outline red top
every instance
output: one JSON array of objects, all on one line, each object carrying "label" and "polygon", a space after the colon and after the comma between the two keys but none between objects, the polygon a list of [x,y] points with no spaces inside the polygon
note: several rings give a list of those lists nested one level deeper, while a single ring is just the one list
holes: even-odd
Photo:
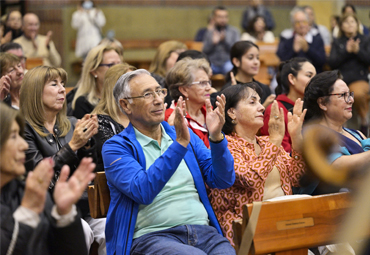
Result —
[{"label": "red top", "polygon": [[[284,137],[282,143],[282,145],[287,152],[290,153],[291,151],[291,146],[292,144],[290,136],[288,130],[287,125],[288,121],[287,114],[290,110],[286,108],[282,102],[284,102],[292,105],[292,107],[294,106],[295,102],[288,98],[286,94],[282,94],[277,96],[276,100],[278,103],[279,108],[283,108],[284,114],[285,128],[285,132]],[[264,136],[268,136],[269,135],[268,128],[268,124],[270,117],[271,110],[272,104],[271,104],[265,109],[264,116],[264,126],[260,129],[260,134]]]},{"label": "red top", "polygon": [[[208,129],[200,124],[189,115],[187,111],[185,117],[187,121],[188,125],[189,128],[203,141],[207,148],[209,148]],[[169,117],[172,113],[174,109],[172,108],[168,108],[165,112],[165,121],[167,121]],[[205,119],[206,117],[206,107],[204,104],[201,109],[201,111],[204,116]],[[175,104],[175,108],[177,104],[177,102],[176,101]]]}]

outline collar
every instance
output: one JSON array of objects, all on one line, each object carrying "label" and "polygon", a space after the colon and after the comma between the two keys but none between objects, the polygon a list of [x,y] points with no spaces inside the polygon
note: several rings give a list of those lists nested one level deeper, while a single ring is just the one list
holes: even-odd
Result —
[{"label": "collar", "polygon": [[286,102],[293,105],[295,104],[295,102],[288,98],[286,94],[281,94],[277,96],[276,99],[278,101]]},{"label": "collar", "polygon": [[[155,142],[157,145],[157,141],[143,134],[138,130],[134,127],[133,127],[137,141],[142,145],[144,146],[148,146],[149,144]],[[160,124],[161,126],[161,139],[164,139],[168,141],[172,141],[171,137],[167,134],[162,124]]]}]

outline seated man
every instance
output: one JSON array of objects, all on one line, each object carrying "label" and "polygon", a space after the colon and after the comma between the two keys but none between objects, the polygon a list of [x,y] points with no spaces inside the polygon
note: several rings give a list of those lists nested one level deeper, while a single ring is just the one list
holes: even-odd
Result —
[{"label": "seated man", "polygon": [[205,183],[211,188],[217,187],[223,189],[231,186],[235,179],[233,159],[227,147],[227,142],[221,131],[225,118],[224,108],[225,104],[224,96],[218,98],[217,108],[213,111],[209,101],[207,103],[207,124],[211,150],[207,149],[202,141],[188,129],[184,117],[185,103],[181,97],[178,102],[173,128],[164,121],[164,98],[167,93],[146,70],[140,69],[122,75],[117,82],[113,92],[116,102],[129,119],[131,123],[124,131],[108,140],[103,146],[102,153],[111,199],[107,220],[106,231],[107,253],[120,255],[125,254],[187,254],[235,254],[235,251],[222,233],[214,212],[208,199]]},{"label": "seated man", "polygon": [[49,66],[60,67],[61,63],[61,58],[55,47],[54,43],[51,40],[52,33],[53,32],[49,31],[46,36],[40,35],[38,34],[40,23],[38,16],[32,13],[27,13],[29,14],[24,15],[23,22],[23,30],[24,34],[18,38],[13,41],[22,46],[24,53],[27,58],[43,58],[43,65]]},{"label": "seated man", "polygon": [[233,66],[230,60],[230,50],[234,43],[238,41],[240,37],[240,33],[238,29],[232,26],[228,25],[228,12],[226,8],[222,6],[218,6],[212,12],[214,25],[212,29],[207,29],[203,41],[203,51],[209,58],[211,62],[211,67],[214,74],[225,74],[231,70]]},{"label": "seated man", "polygon": [[287,29],[283,31],[280,35],[280,40],[277,52],[277,54],[281,61],[285,61],[290,59],[294,57],[304,57],[310,60],[313,65],[315,66],[317,73],[321,72],[322,68],[326,61],[325,49],[322,37],[317,29],[310,29],[308,16],[301,7],[294,7],[290,14],[293,29]]}]

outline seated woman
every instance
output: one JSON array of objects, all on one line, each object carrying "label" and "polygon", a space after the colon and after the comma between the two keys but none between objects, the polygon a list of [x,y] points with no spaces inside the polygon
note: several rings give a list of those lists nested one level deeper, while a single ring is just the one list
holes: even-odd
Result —
[{"label": "seated woman", "polygon": [[222,91],[226,98],[225,113],[225,123],[223,129],[228,142],[228,147],[235,160],[234,164],[236,179],[233,186],[224,190],[212,189],[209,198],[225,235],[233,245],[232,220],[242,219],[242,206],[253,201],[261,201],[281,196],[292,194],[292,186],[298,186],[299,180],[306,168],[301,153],[302,140],[301,129],[306,110],[302,111],[303,102],[299,99],[296,101],[293,112],[288,114],[288,129],[292,139],[293,149],[291,157],[281,145],[284,135],[284,111],[278,107],[278,103],[274,101],[272,105],[269,126],[270,136],[256,136],[257,132],[263,125],[263,114],[264,108],[260,101],[261,90],[257,84],[253,82],[245,84],[232,86]]},{"label": "seated woman", "polygon": [[[278,102],[279,108],[282,108],[284,112],[285,129],[285,133],[282,145],[287,152],[290,153],[291,149],[292,142],[287,128],[288,120],[287,116],[288,112],[292,110],[294,106],[294,102],[299,98],[303,98],[304,94],[305,88],[312,77],[316,76],[316,71],[314,66],[305,58],[294,58],[290,60],[280,64],[278,73],[277,78],[278,85],[275,90],[277,96],[276,101]],[[266,108],[264,115],[264,124],[260,131],[261,135],[269,135],[269,122],[271,114],[271,106]]]},{"label": "seated woman", "polygon": [[[230,51],[230,58],[233,65],[233,68],[230,74],[232,79],[228,82],[222,87],[221,92],[228,87],[234,84],[244,84],[252,81],[258,84],[258,85],[262,90],[261,100],[265,108],[274,101],[275,96],[271,94],[270,87],[255,80],[254,81],[254,76],[258,74],[260,66],[259,53],[259,49],[257,45],[249,41],[240,41],[235,43],[232,47]],[[216,96],[221,93],[216,93],[211,96],[212,105],[215,102]],[[232,78],[235,77],[235,80]]]},{"label": "seated woman", "polygon": [[106,140],[119,133],[124,130],[124,128],[128,126],[129,122],[128,117],[120,110],[118,105],[115,101],[113,93],[113,89],[118,79],[124,74],[128,72],[136,69],[136,68],[125,63],[123,64],[118,64],[112,67],[106,72],[104,80],[104,84],[103,88],[102,97],[98,104],[95,108],[92,114],[97,115],[99,125],[98,132],[94,137],[96,142],[96,153],[97,158],[95,172],[104,171],[104,167],[101,153],[102,147]]},{"label": "seated woman", "polygon": [[1,250],[3,254],[88,254],[80,218],[74,205],[80,197],[87,185],[94,177],[93,170],[95,166],[90,159],[84,159],[68,181],[69,170],[68,166],[64,166],[54,192],[52,201],[48,191],[49,184],[53,174],[53,159],[43,159],[36,168],[28,174],[25,184],[17,178],[25,174],[24,162],[26,157],[25,152],[29,146],[22,137],[24,128],[24,121],[19,112],[0,102],[0,121],[1,125],[0,148],[1,212]]},{"label": "seated woman", "polygon": [[100,100],[103,88],[104,76],[107,70],[111,67],[122,62],[118,51],[110,46],[106,46],[97,46],[90,50],[84,62],[81,77],[76,86],[77,88],[74,95],[70,92],[67,99],[68,103],[72,101],[68,116],[72,112],[77,119],[81,119],[86,114],[90,114]]},{"label": "seated woman", "polygon": [[0,53],[1,73],[0,78],[1,76],[0,82],[1,96],[0,100],[3,100],[7,104],[15,109],[19,109],[19,95],[21,86],[24,76],[24,70],[22,66],[21,61],[16,55],[9,53],[4,53]]},{"label": "seated woman", "polygon": [[[180,96],[184,97],[186,104],[186,118],[189,128],[202,139],[205,145],[209,148],[208,131],[206,125],[206,110],[205,101],[210,98],[211,84],[209,77],[211,70],[209,63],[204,59],[196,59],[184,58],[175,64],[175,65],[169,72],[166,77],[166,84],[168,84],[170,92],[172,98],[177,102]],[[173,125],[174,115],[174,110],[177,103],[168,108],[165,113],[165,120],[171,125]]]},{"label": "seated woman", "polygon": [[173,67],[177,60],[179,54],[186,50],[187,50],[187,46],[182,42],[171,40],[173,41],[167,41],[161,44],[158,48],[155,56],[149,68],[150,73],[163,88],[169,88],[165,84],[165,78],[168,71]]},{"label": "seated woman", "polygon": [[340,36],[333,41],[331,48],[330,56],[328,62],[332,69],[339,69],[339,70],[343,76],[344,81],[354,93],[356,100],[353,106],[360,117],[361,121],[361,126],[360,130],[366,135],[368,135],[368,130],[369,92],[369,78],[368,80],[370,61],[370,40],[365,36],[359,33],[359,21],[355,15],[351,14],[348,14],[341,17],[339,24],[340,30]]},{"label": "seated woman", "polygon": [[[20,94],[20,109],[26,120],[25,135],[25,139],[29,146],[26,152],[26,161],[25,163],[27,172],[31,171],[44,158],[52,157],[54,161],[54,168],[55,172],[50,183],[50,189],[52,192],[60,176],[63,164],[69,165],[72,174],[84,156],[94,157],[94,140],[90,139],[98,132],[98,125],[97,116],[87,114],[80,121],[73,117],[68,118],[66,115],[66,103],[65,101],[66,93],[64,85],[67,81],[67,73],[61,68],[56,68],[43,66],[39,66],[28,71],[24,79]],[[95,240],[99,243],[101,248],[105,250],[105,237],[104,233],[105,219],[92,219],[89,215],[89,210],[87,196],[80,200],[78,205],[82,212],[82,217],[90,224],[95,236]]]},{"label": "seated woman", "polygon": [[273,33],[270,31],[266,30],[266,25],[264,17],[259,15],[256,15],[249,23],[245,33],[244,32],[241,36],[240,40],[243,41],[250,41],[254,43],[258,42],[273,43],[275,42],[275,38]]},{"label": "seated woman", "polygon": [[[370,153],[368,150],[370,142],[360,131],[345,128],[346,123],[352,116],[352,107],[354,103],[354,94],[349,88],[338,71],[336,70],[321,73],[314,77],[307,86],[304,97],[304,106],[307,110],[305,122],[314,121],[319,124],[332,130],[337,133],[341,141],[340,151],[331,155],[330,159],[332,162],[333,167],[346,167],[349,169],[357,169],[363,167],[367,167],[370,162]],[[319,181],[314,181],[300,193],[316,195],[326,193],[331,193],[340,191],[338,187],[319,187]]]}]

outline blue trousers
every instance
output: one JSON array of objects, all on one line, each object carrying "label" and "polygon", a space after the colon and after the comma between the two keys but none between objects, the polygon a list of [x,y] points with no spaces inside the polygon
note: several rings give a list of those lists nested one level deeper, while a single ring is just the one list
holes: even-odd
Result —
[{"label": "blue trousers", "polygon": [[161,255],[167,254],[172,255],[178,254],[179,255],[203,255],[207,254],[212,255],[234,255],[236,254],[234,249],[226,238],[219,234],[215,228],[211,226],[201,225],[183,225],[160,231],[149,233],[134,239],[132,245],[130,253],[132,255],[154,254]]}]

